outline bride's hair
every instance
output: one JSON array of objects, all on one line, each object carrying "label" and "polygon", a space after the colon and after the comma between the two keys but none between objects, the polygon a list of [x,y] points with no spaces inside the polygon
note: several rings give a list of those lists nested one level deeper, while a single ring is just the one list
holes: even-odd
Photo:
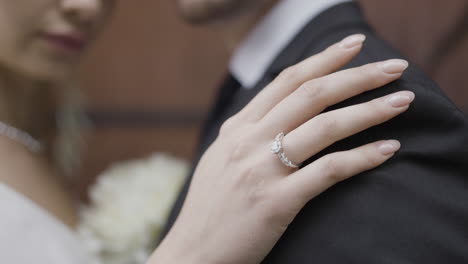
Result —
[{"label": "bride's hair", "polygon": [[[0,96],[6,96],[0,104],[9,104],[1,107],[7,116],[14,115],[12,118],[22,120],[17,128],[23,130],[41,143],[42,147],[41,152],[47,159],[52,167],[60,177],[62,181],[67,181],[71,180],[71,176],[76,176],[81,164],[81,155],[84,144],[84,134],[88,127],[87,119],[82,106],[83,99],[78,88],[77,77],[71,76],[63,79],[47,82],[38,80],[34,81],[31,87],[25,87],[30,92],[14,92],[19,90],[14,86],[15,81],[11,81],[13,85],[5,84],[1,91]],[[0,63],[0,77],[9,81],[14,79],[23,80],[30,80],[36,78],[26,75],[18,70],[12,70],[8,68]],[[6,120],[1,120],[9,125],[16,126],[16,124],[11,124]],[[25,113],[25,108],[30,108]],[[46,119],[42,119],[45,113]]]},{"label": "bride's hair", "polygon": [[90,126],[82,105],[83,100],[81,94],[74,83],[73,85],[69,85],[63,95],[56,114],[56,127],[55,136],[49,147],[51,148],[52,161],[58,172],[69,180],[73,175],[75,177],[81,166],[81,155],[85,144],[84,135]]}]

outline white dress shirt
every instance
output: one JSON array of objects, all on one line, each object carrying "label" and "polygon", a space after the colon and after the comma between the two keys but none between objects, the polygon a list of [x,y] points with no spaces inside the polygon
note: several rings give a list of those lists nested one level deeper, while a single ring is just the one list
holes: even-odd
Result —
[{"label": "white dress shirt", "polygon": [[351,1],[352,0],[281,0],[255,27],[238,47],[231,59],[229,66],[229,70],[245,89],[253,88],[264,74],[273,61],[303,28],[309,22],[315,17],[327,9],[338,4]]},{"label": "white dress shirt", "polygon": [[89,264],[91,260],[88,256],[78,237],[74,232],[26,197],[16,192],[0,182],[0,263],[7,264]]}]

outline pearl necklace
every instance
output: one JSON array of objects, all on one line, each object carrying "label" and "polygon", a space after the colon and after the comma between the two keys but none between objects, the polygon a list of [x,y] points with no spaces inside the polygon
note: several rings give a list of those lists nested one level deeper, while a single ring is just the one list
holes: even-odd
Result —
[{"label": "pearl necklace", "polygon": [[0,121],[0,135],[2,135],[6,137],[23,145],[30,151],[34,153],[38,153],[41,152],[42,148],[42,144],[41,143],[26,132],[11,126],[5,123]]}]

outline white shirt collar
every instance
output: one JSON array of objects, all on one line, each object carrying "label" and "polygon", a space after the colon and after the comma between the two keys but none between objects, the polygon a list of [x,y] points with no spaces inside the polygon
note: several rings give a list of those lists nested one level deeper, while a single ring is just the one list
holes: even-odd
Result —
[{"label": "white shirt collar", "polygon": [[281,0],[256,26],[248,35],[246,39],[238,46],[230,61],[229,70],[245,89],[249,89],[254,87],[266,71],[276,57],[302,29],[303,27],[315,17],[327,9],[340,3],[351,1],[352,0]]}]

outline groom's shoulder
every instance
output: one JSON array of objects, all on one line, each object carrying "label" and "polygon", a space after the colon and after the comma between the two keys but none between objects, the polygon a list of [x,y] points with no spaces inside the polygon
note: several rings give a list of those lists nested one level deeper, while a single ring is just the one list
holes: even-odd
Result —
[{"label": "groom's shoulder", "polygon": [[332,44],[349,35],[357,33],[362,33],[366,35],[366,40],[361,52],[349,63],[341,69],[346,69],[361,66],[370,63],[397,58],[409,60],[410,65],[400,79],[381,88],[366,93],[336,106],[347,104],[364,102],[392,92],[403,90],[407,90],[415,92],[417,98],[413,104],[413,111],[409,111],[409,114],[422,113],[428,114],[433,112],[436,116],[441,115],[446,117],[455,115],[461,119],[464,123],[468,123],[468,119],[454,104],[446,95],[443,91],[431,78],[431,77],[422,70],[409,59],[403,55],[370,29],[364,30],[358,27],[355,28],[351,27],[346,30],[325,36],[319,43],[315,42],[307,46],[301,56],[301,60],[319,52]]},{"label": "groom's shoulder", "polygon": [[[468,197],[466,190],[468,167],[468,122],[466,118],[427,75],[412,64],[400,79],[383,87],[365,93],[333,106],[326,111],[368,101],[401,90],[410,90],[416,93],[416,99],[408,111],[386,123],[369,129],[334,144],[310,159],[308,163],[329,153],[347,150],[375,141],[385,139],[398,139],[402,144],[401,150],[386,164],[335,186],[306,205],[264,263],[308,263],[312,260],[323,263],[467,263],[468,256],[466,252],[468,228],[456,224],[468,220],[466,201]],[[364,64],[403,56],[374,34],[367,34],[367,40],[362,51],[346,68],[359,66]],[[303,54],[304,58],[314,54],[350,34],[364,32],[348,31],[326,37],[320,45],[311,45]]]},{"label": "groom's shoulder", "polygon": [[[455,160],[466,162],[466,158],[460,157],[468,154],[468,119],[464,113],[456,107],[439,86],[425,73],[409,59],[402,55],[395,49],[390,46],[387,42],[371,31],[361,31],[357,28],[350,27],[349,29],[333,33],[323,37],[319,43],[315,42],[307,46],[302,55],[303,59],[317,53],[348,35],[356,33],[364,33],[367,37],[361,52],[342,69],[357,67],[370,63],[397,58],[408,59],[411,64],[400,79],[382,87],[359,95],[330,107],[326,111],[332,110],[366,102],[398,91],[407,90],[416,93],[416,98],[407,112],[386,123],[363,132],[358,135],[352,137],[343,144],[338,144],[334,147],[330,148],[322,154],[326,154],[335,151],[348,149],[367,143],[371,140],[379,140],[386,137],[401,139],[406,146],[417,148],[417,153],[427,156],[429,152],[432,157],[451,156]],[[468,164],[463,165],[465,172],[468,172]],[[429,141],[437,143],[425,144]]]}]

